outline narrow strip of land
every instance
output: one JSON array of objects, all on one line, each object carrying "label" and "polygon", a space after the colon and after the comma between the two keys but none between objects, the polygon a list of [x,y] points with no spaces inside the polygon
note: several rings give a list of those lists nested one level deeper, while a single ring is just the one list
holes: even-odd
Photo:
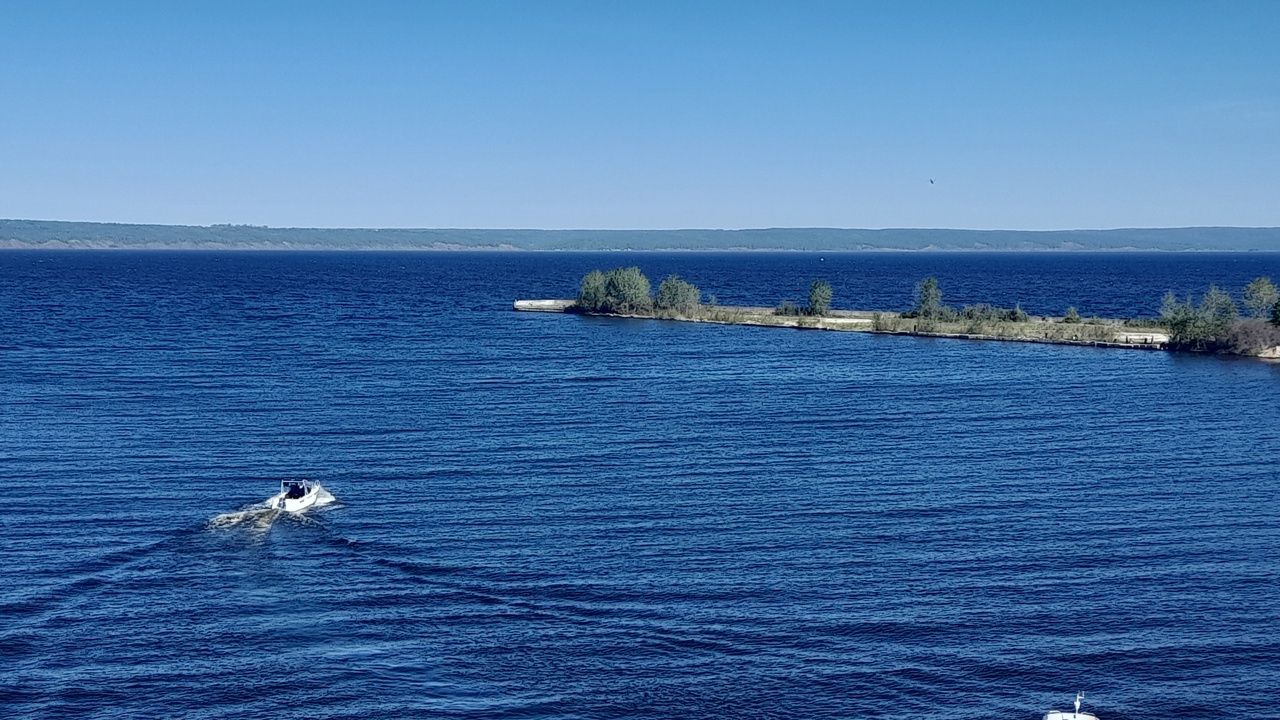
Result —
[{"label": "narrow strip of land", "polygon": [[[993,340],[1152,350],[1163,349],[1170,338],[1162,329],[1130,326],[1119,320],[1094,319],[1078,322],[1066,322],[1064,318],[1032,317],[1025,321],[973,321],[945,322],[920,318],[907,318],[898,313],[855,310],[831,310],[826,316],[776,315],[774,308],[735,306],[703,306],[685,312],[659,311],[643,314],[593,313],[604,316],[841,331],[845,331],[983,340]],[[574,311],[576,301],[561,299],[517,300],[513,308],[518,311],[562,313]]]}]

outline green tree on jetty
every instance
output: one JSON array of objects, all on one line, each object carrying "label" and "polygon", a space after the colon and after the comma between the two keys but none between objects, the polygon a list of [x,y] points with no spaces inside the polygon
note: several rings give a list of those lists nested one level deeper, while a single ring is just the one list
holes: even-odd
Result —
[{"label": "green tree on jetty", "polygon": [[830,284],[824,281],[818,280],[814,280],[811,285],[808,302],[807,314],[814,316],[825,316],[829,314],[833,294]]},{"label": "green tree on jetty", "polygon": [[638,267],[612,269],[606,272],[595,270],[584,276],[576,304],[579,309],[586,312],[635,313],[645,313],[652,309],[653,303],[650,293],[651,285],[649,280]]},{"label": "green tree on jetty", "polygon": [[1280,309],[1280,292],[1269,277],[1258,277],[1247,285],[1244,291],[1244,303],[1253,318],[1272,318]]},{"label": "green tree on jetty", "polygon": [[694,285],[681,279],[673,273],[665,279],[659,286],[656,303],[657,307],[662,310],[689,311],[695,309],[700,305],[701,297],[701,291]]},{"label": "green tree on jetty", "polygon": [[942,303],[942,292],[936,278],[931,276],[921,281],[916,287],[917,303],[911,312],[916,317],[928,319],[936,319],[944,314],[944,307]]},{"label": "green tree on jetty", "polygon": [[653,304],[650,295],[651,283],[639,268],[633,267],[613,269],[605,273],[605,303],[607,311],[623,313],[642,312],[650,310]]},{"label": "green tree on jetty", "polygon": [[587,312],[601,312],[605,306],[606,290],[606,278],[604,273],[599,270],[593,270],[583,278],[579,294],[576,303],[579,308]]},{"label": "green tree on jetty", "polygon": [[1235,302],[1229,294],[1219,289],[1215,285],[1211,285],[1209,290],[1202,299],[1199,312],[1205,316],[1212,330],[1219,332],[1227,328],[1240,317],[1239,310]]}]

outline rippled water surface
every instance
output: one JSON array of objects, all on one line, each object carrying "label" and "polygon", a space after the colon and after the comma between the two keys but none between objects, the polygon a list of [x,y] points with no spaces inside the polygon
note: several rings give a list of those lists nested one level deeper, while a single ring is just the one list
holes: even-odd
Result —
[{"label": "rippled water surface", "polygon": [[[1030,313],[1153,314],[1164,291],[1203,292],[1211,282],[1236,291],[1257,274],[1280,278],[1280,255],[355,254],[7,252],[0,254],[0,709],[3,717],[1029,718],[1069,705],[1077,689],[1101,718],[1271,718],[1280,683],[1280,365],[1160,353],[526,314],[508,310],[516,297],[570,297],[586,269],[637,263],[655,280],[675,271],[732,305],[802,300],[813,277],[832,280],[836,307],[905,308],[920,277],[937,274],[949,302],[1021,303]],[[297,476],[321,481],[337,501],[303,516],[263,514],[251,507]],[[244,522],[213,522],[240,511]]]}]

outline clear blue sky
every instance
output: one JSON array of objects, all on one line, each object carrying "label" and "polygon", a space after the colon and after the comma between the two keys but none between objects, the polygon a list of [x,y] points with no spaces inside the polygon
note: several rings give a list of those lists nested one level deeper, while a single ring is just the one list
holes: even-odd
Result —
[{"label": "clear blue sky", "polygon": [[923,227],[1049,229],[1209,225],[1280,226],[1280,1],[934,2],[623,2],[268,2],[76,2],[0,0],[0,217],[184,224],[243,223],[277,226],[559,228]]}]

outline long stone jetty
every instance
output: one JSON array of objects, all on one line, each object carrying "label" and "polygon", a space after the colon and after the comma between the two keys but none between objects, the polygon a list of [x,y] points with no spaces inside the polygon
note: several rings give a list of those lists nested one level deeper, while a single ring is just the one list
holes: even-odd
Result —
[{"label": "long stone jetty", "polygon": [[[1158,328],[1131,328],[1116,320],[1096,320],[1078,323],[1064,323],[1061,318],[1033,318],[1025,322],[929,322],[914,318],[903,318],[900,313],[853,310],[832,310],[827,316],[775,315],[773,308],[740,306],[702,306],[685,314],[662,311],[654,314],[630,315],[608,313],[601,316],[823,330],[846,331],[948,338],[1061,344],[1130,349],[1159,350],[1168,342],[1168,335]],[[563,299],[515,300],[516,311],[562,313],[571,311],[575,301]]]}]

